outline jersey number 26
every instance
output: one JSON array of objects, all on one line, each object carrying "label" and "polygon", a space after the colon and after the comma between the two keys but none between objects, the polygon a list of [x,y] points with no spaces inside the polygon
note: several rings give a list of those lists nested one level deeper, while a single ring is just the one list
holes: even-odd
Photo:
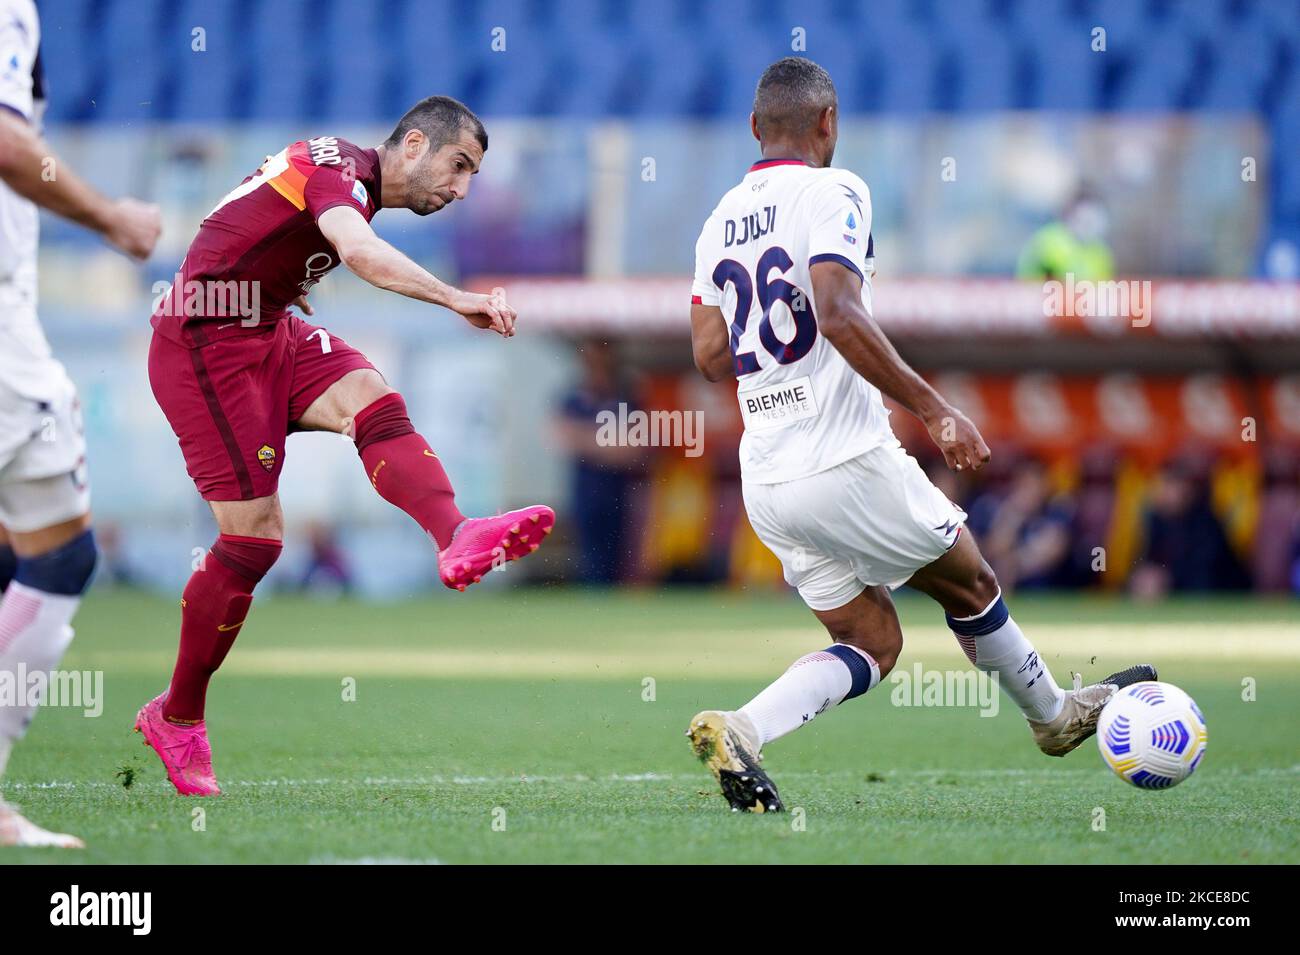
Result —
[{"label": "jersey number 26", "polygon": [[[775,246],[765,251],[759,260],[757,268],[757,293],[762,312],[758,336],[765,350],[781,364],[790,364],[805,356],[811,349],[817,337],[817,325],[808,294],[780,277],[768,279],[774,268],[784,275],[793,265],[793,260],[783,248]],[[736,309],[730,328],[729,342],[737,377],[760,371],[761,366],[757,355],[754,351],[739,352],[740,342],[746,330],[755,292],[755,284],[742,263],[726,258],[718,264],[712,274],[712,281],[721,292],[731,282],[736,295]],[[783,342],[772,327],[771,308],[777,301],[785,303],[794,321],[795,333],[790,342]]]}]

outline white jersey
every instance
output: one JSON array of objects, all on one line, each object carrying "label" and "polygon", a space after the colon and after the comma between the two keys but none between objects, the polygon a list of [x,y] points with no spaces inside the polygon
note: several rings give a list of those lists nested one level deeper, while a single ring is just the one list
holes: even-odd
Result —
[{"label": "white jersey", "polygon": [[[46,401],[67,391],[67,377],[62,365],[54,359],[36,314],[37,286],[38,210],[33,202],[16,194],[8,185],[0,181],[0,382],[23,396]],[[31,0],[0,0],[0,108],[35,126],[39,126],[44,103],[37,60],[40,38],[38,15]]]},{"label": "white jersey", "polygon": [[810,273],[811,264],[833,260],[861,275],[863,303],[870,313],[873,259],[869,189],[858,176],[841,169],[811,167],[798,160],[767,160],[756,163],[741,182],[723,197],[705,225],[697,244],[692,302],[719,306],[727,323],[745,432],[739,450],[744,481],[766,484],[795,480],[825,471],[894,438],[879,390],[857,374],[818,329]]}]

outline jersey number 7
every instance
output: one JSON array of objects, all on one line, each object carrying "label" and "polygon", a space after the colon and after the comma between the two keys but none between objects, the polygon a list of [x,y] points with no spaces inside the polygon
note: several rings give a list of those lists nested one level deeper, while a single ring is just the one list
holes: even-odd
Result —
[{"label": "jersey number 7", "polygon": [[[760,343],[781,364],[790,364],[805,356],[812,348],[817,336],[817,325],[808,294],[780,277],[768,280],[773,268],[784,274],[793,266],[793,261],[783,248],[775,246],[765,251],[759,260],[757,268],[757,294],[762,313],[759,329]],[[746,331],[755,291],[755,284],[742,264],[732,259],[720,261],[712,274],[712,281],[721,292],[731,282],[736,295],[736,309],[730,328],[729,344],[738,377],[759,371],[761,367],[757,354],[753,351],[739,352],[740,342]],[[795,334],[789,342],[780,341],[771,323],[771,308],[778,301],[785,303],[794,321]]]}]

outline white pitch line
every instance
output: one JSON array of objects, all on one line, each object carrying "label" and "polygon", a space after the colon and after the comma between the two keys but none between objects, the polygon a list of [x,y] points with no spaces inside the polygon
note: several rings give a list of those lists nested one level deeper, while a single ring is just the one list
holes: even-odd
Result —
[{"label": "white pitch line", "polygon": [[[424,786],[454,785],[571,784],[610,782],[633,783],[678,782],[700,783],[707,780],[707,775],[700,773],[681,774],[652,772],[635,774],[612,774],[607,776],[569,775],[383,777],[364,777],[360,779],[340,779],[336,778],[235,780],[222,783],[225,788],[256,788]],[[869,774],[880,776],[887,780],[899,780],[955,777],[1028,779],[1066,775],[1071,777],[1092,774],[1095,770],[1056,768],[1036,769],[1013,768],[888,770],[881,772],[849,770],[778,772],[779,779],[840,780],[853,777],[867,784]],[[49,781],[45,782],[12,782],[0,784],[0,790],[101,789],[122,789],[121,784],[101,781]],[[1266,767],[1248,770],[1227,768],[1214,770],[1214,775],[1235,777],[1300,775],[1300,764],[1287,767]],[[168,784],[159,780],[134,784],[141,788],[162,789]]]}]

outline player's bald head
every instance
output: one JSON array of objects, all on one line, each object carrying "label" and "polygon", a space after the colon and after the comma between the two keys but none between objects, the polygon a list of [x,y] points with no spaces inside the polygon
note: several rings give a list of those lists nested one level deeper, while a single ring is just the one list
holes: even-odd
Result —
[{"label": "player's bald head", "polygon": [[456,140],[463,131],[469,131],[477,141],[482,150],[486,152],[488,145],[488,137],[482,121],[466,106],[454,98],[443,96],[431,96],[418,102],[402,117],[384,145],[391,148],[399,147],[409,130],[418,129],[428,139],[431,153]]},{"label": "player's bald head", "polygon": [[786,57],[770,65],[761,76],[754,97],[753,112],[760,137],[764,140],[799,138],[812,134],[825,110],[837,105],[837,95],[831,77],[822,67],[810,60],[800,57]]}]

